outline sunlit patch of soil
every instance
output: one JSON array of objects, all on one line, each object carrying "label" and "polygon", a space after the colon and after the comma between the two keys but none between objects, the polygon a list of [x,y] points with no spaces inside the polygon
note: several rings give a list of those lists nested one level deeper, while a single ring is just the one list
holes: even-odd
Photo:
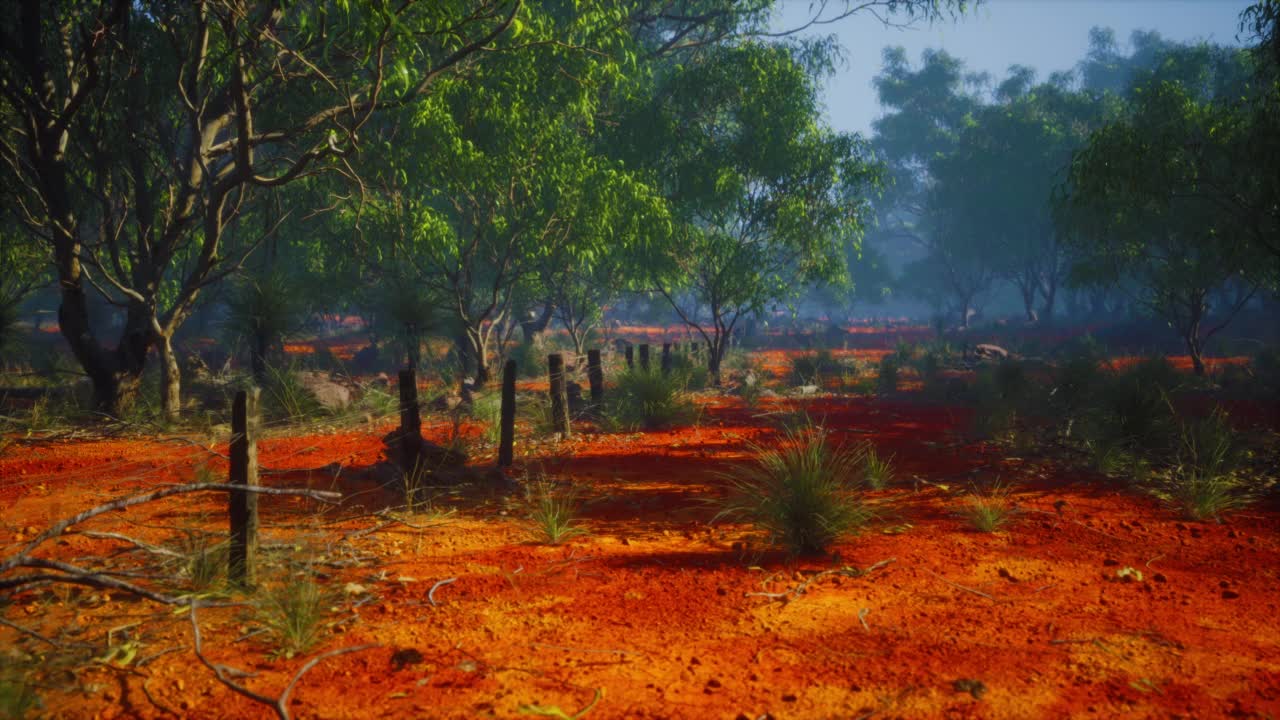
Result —
[{"label": "sunlit patch of soil", "polygon": [[[704,410],[696,427],[609,435],[585,423],[568,439],[521,437],[515,479],[550,478],[579,486],[585,535],[556,547],[533,542],[520,497],[478,489],[456,496],[443,489],[431,513],[395,521],[375,513],[396,498],[370,471],[383,455],[383,427],[270,437],[260,447],[268,484],[341,488],[358,509],[327,510],[309,501],[278,499],[263,503],[264,543],[296,548],[335,596],[317,652],[369,643],[377,648],[325,660],[299,683],[291,710],[304,718],[513,717],[538,705],[572,715],[596,700],[588,718],[827,717],[1258,717],[1280,714],[1280,519],[1273,510],[1251,509],[1224,525],[1180,522],[1149,499],[1104,486],[1050,461],[1020,459],[966,437],[969,409],[925,404],[905,393],[886,398],[773,399],[751,409],[734,398],[703,393]],[[751,443],[770,443],[782,415],[803,412],[829,429],[837,443],[872,443],[897,466],[897,483],[870,495],[881,516],[861,534],[840,542],[829,557],[796,559],[762,548],[748,527],[709,523],[726,488],[721,473],[750,457]],[[139,622],[129,636],[144,644],[130,670],[85,663],[71,680],[48,677],[45,713],[62,717],[267,717],[267,709],[231,692],[193,661],[189,619],[112,594],[48,595],[28,591],[4,609],[6,619],[52,636],[69,627],[73,640],[104,643],[108,629]],[[197,462],[223,473],[226,465],[190,443],[166,440],[110,441],[21,446],[0,457],[0,533],[5,555],[49,521],[125,492],[188,479]],[[273,647],[242,607],[201,610],[208,658],[256,674],[238,681],[264,694],[277,695],[305,660],[270,657]],[[159,543],[184,522],[220,527],[225,498],[202,496],[168,501],[97,520],[92,526]],[[975,533],[956,512],[973,483],[997,477],[1008,485],[1020,512],[1003,532]],[[46,552],[64,558],[105,555],[119,544],[70,534]],[[0,627],[0,642],[46,656],[51,648]],[[425,434],[444,444],[454,431],[448,418],[431,417]],[[478,447],[480,427],[467,423],[462,432]],[[1124,567],[1142,572],[1142,580],[1122,580]],[[765,354],[765,367],[782,366],[784,357]]]}]

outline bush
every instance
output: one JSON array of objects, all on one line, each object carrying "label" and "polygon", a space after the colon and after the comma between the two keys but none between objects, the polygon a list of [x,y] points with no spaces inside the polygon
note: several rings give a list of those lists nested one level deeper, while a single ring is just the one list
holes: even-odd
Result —
[{"label": "bush", "polygon": [[296,421],[323,415],[328,413],[312,392],[301,383],[296,368],[291,367],[267,366],[267,381],[264,389],[264,413],[268,418]]},{"label": "bush", "polygon": [[1157,454],[1172,451],[1178,434],[1178,426],[1168,393],[1176,386],[1177,377],[1169,375],[1175,371],[1162,360],[1144,362],[1106,382],[1096,397],[1096,403],[1086,415],[1085,439],[1094,446],[1113,446],[1137,453]]},{"label": "bush", "polygon": [[637,367],[620,373],[612,389],[607,392],[603,412],[606,423],[621,430],[657,429],[692,423],[696,420],[698,414],[696,405],[689,399],[685,390],[686,378],[678,372],[665,375],[655,368],[645,371]]},{"label": "bush", "polygon": [[1179,464],[1197,473],[1214,476],[1231,473],[1239,468],[1244,459],[1245,453],[1237,434],[1230,424],[1228,414],[1220,408],[1215,408],[1208,416],[1195,420],[1183,422],[1179,447]]},{"label": "bush", "polygon": [[715,519],[742,519],[764,532],[769,544],[783,546],[795,555],[821,553],[842,536],[863,526],[873,514],[861,500],[856,481],[862,474],[863,459],[860,452],[831,446],[823,429],[811,427],[805,430],[784,432],[779,448],[754,447],[756,460],[722,476],[729,483],[730,495],[723,500]]},{"label": "bush", "polygon": [[1213,520],[1221,523],[1223,515],[1247,506],[1256,498],[1247,483],[1234,473],[1217,474],[1186,466],[1174,466],[1150,487],[1152,494],[1180,513],[1186,519],[1194,521]]},{"label": "bush", "polygon": [[847,368],[839,362],[831,351],[826,349],[821,349],[816,351],[795,355],[790,360],[791,370],[790,374],[793,382],[799,385],[813,384],[821,387],[827,379],[841,377]]}]

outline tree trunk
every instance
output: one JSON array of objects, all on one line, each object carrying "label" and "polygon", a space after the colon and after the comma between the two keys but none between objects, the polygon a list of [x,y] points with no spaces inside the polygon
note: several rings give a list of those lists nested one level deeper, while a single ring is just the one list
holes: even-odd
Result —
[{"label": "tree trunk", "polygon": [[172,346],[172,340],[170,336],[164,335],[157,338],[157,346],[161,363],[161,403],[163,416],[166,422],[175,423],[181,418],[181,378],[178,360]]},{"label": "tree trunk", "polygon": [[527,346],[532,344],[542,332],[546,330],[552,318],[554,307],[551,303],[545,303],[540,311],[527,313],[519,322],[522,333],[522,343]]},{"label": "tree trunk", "polygon": [[712,341],[708,343],[709,352],[708,355],[708,369],[711,376],[713,385],[717,387],[721,386],[721,364],[723,353],[724,336],[718,332]]}]

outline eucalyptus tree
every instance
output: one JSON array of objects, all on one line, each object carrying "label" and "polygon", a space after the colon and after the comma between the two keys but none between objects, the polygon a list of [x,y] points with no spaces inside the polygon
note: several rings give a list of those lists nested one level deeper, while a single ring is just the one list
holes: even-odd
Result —
[{"label": "eucalyptus tree", "polygon": [[1125,276],[1139,285],[1138,301],[1178,330],[1198,374],[1204,374],[1203,351],[1207,341],[1230,322],[1252,293],[1237,293],[1228,307],[1212,307],[1209,302],[1228,284],[1244,282],[1251,288],[1276,281],[1274,266],[1263,261],[1263,243],[1255,241],[1256,214],[1231,212],[1223,196],[1223,184],[1245,177],[1241,192],[1249,192],[1250,163],[1241,156],[1237,122],[1241,113],[1238,99],[1252,93],[1244,52],[1202,45],[1167,52],[1155,70],[1141,75],[1129,94],[1127,112],[1092,135],[1086,148],[1075,156],[1062,202],[1060,221],[1083,256],[1075,272],[1085,280],[1113,281]]},{"label": "eucalyptus tree", "polygon": [[861,139],[828,130],[818,120],[817,76],[829,58],[829,48],[812,45],[746,42],[708,50],[660,73],[651,94],[624,119],[620,138],[630,164],[647,168],[650,178],[670,203],[674,223],[669,241],[645,246],[638,260],[649,274],[648,285],[668,300],[679,316],[707,345],[709,370],[718,383],[721,361],[737,323],[749,314],[762,312],[769,303],[796,297],[810,281],[839,278],[843,263],[843,241],[860,234],[866,192],[877,182],[877,167],[868,162]]},{"label": "eucalyptus tree", "polygon": [[[457,0],[354,3],[343,0],[248,4],[231,0],[85,0],[57,3],[23,0],[0,18],[0,112],[4,119],[0,161],[24,183],[5,201],[18,208],[25,226],[49,248],[62,297],[59,318],[62,334],[93,383],[95,407],[114,414],[133,403],[149,349],[159,349],[164,379],[163,405],[171,418],[178,413],[180,384],[171,340],[205,288],[235,271],[262,237],[256,229],[230,233],[240,209],[261,189],[285,186],[313,172],[342,163],[359,148],[362,133],[381,108],[406,104],[431,92],[437,82],[463,71],[517,21],[522,0]],[[118,340],[106,343],[89,317],[87,293],[97,290],[124,308],[126,320]]]},{"label": "eucalyptus tree", "polygon": [[[392,238],[378,260],[399,264],[441,301],[440,311],[457,328],[460,357],[478,385],[488,380],[491,355],[501,330],[523,309],[549,260],[567,257],[578,263],[591,263],[607,243],[627,243],[625,228],[640,228],[637,218],[652,217],[661,222],[662,204],[616,162],[596,152],[591,137],[602,102],[610,92],[625,92],[628,80],[623,71],[635,59],[620,7],[603,3],[578,12],[531,12],[517,41],[527,46],[518,53],[499,53],[469,78],[443,82],[434,94],[398,115],[396,126],[386,129],[376,190],[369,206],[376,213],[394,218],[404,232]],[[402,153],[403,146],[435,148],[431,153]]]}]

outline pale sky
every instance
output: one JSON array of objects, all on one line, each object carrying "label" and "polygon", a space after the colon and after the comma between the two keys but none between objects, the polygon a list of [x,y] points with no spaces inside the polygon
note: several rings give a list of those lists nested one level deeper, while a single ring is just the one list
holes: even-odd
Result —
[{"label": "pale sky", "polygon": [[[871,134],[871,122],[881,114],[871,79],[880,72],[882,48],[892,45],[904,46],[913,65],[918,65],[922,51],[928,48],[942,49],[965,61],[969,71],[989,72],[997,83],[1011,64],[1022,64],[1035,68],[1041,81],[1054,71],[1071,69],[1087,52],[1089,31],[1092,26],[1111,27],[1126,53],[1129,35],[1136,29],[1157,31],[1167,39],[1183,42],[1203,40],[1226,45],[1237,45],[1239,13],[1252,3],[1248,0],[990,0],[959,20],[901,29],[886,27],[867,14],[809,31],[816,35],[836,34],[845,50],[846,65],[826,83],[825,101],[829,123],[836,129]],[[798,26],[811,0],[787,0],[774,28]]]}]

